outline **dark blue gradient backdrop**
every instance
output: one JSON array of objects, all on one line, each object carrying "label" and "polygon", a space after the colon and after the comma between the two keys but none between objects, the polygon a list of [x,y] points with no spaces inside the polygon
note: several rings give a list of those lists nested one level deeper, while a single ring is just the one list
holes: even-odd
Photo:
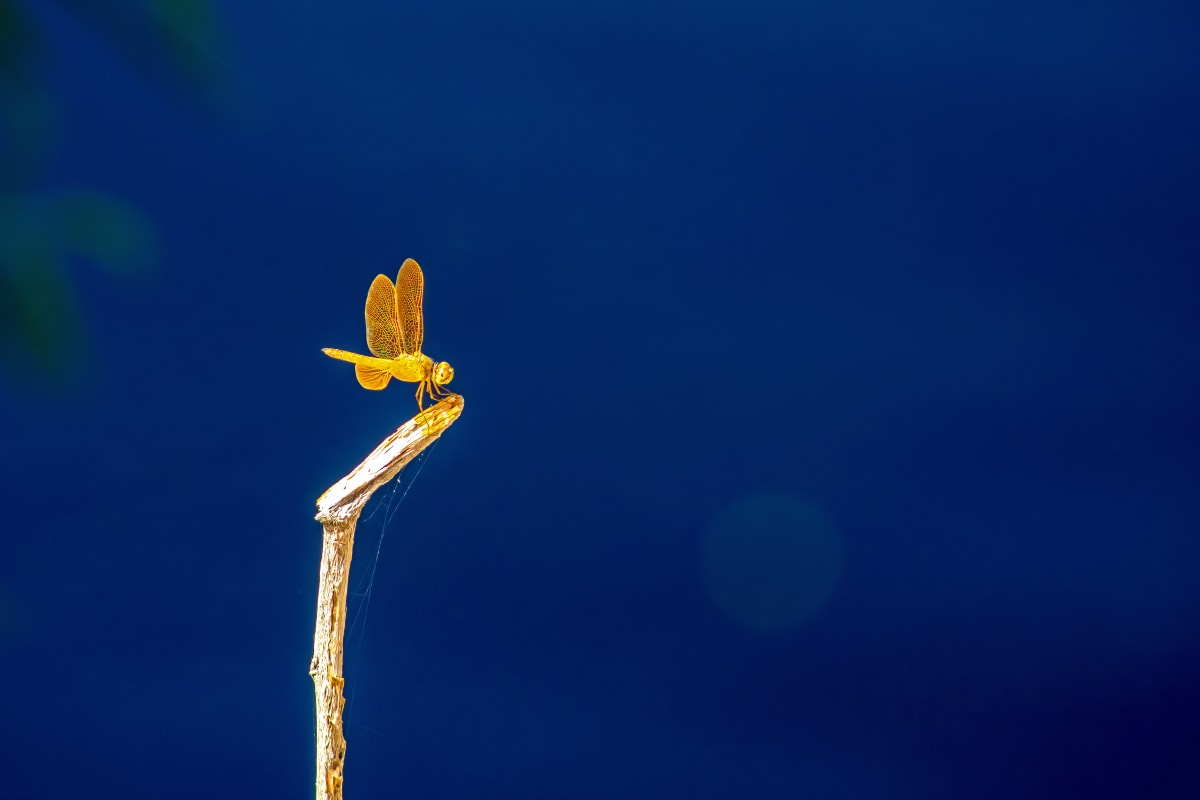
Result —
[{"label": "dark blue gradient backdrop", "polygon": [[314,500],[416,409],[410,384],[369,393],[320,347],[362,350],[364,295],[373,277],[414,256],[426,270],[426,353],[454,365],[466,411],[430,454],[379,544],[382,509],[359,527],[351,614],[360,613],[378,547],[368,615],[349,636],[346,798],[1132,798],[1200,796],[1200,424],[1200,15],[1191,4],[843,2],[322,3],[269,1],[220,5],[219,97],[192,98],[115,49],[63,4],[30,3],[44,38],[43,84],[54,101],[58,133],[36,191],[94,186],[140,210],[159,243],[154,269],[128,282],[70,262],[84,337],[66,389],[7,374],[0,397],[0,669],[5,695],[0,751],[4,798],[311,797],[314,720],[309,667],[320,540]]}]

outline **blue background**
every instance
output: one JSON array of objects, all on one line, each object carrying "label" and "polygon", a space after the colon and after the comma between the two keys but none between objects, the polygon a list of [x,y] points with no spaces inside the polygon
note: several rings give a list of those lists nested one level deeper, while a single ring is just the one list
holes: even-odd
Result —
[{"label": "blue background", "polygon": [[[344,4],[274,1],[220,5],[220,90],[200,98],[155,77],[156,62],[125,58],[83,18],[50,3],[28,3],[46,40],[41,79],[56,103],[56,144],[32,191],[94,186],[139,209],[159,244],[154,270],[116,281],[81,260],[68,267],[87,337],[65,387],[11,371],[0,394],[0,674],[5,690],[0,756],[6,798],[306,797],[313,781],[312,624],[320,541],[314,499],[416,409],[409,386],[368,393],[319,348],[363,349],[362,304],[371,278],[414,256],[426,270],[426,353],[454,364],[466,411],[431,453],[385,532],[366,619],[349,637],[347,798],[1002,798],[1199,796],[1200,686],[1200,425],[1200,151],[1200,15],[1190,4],[653,2]],[[352,612],[363,609],[384,511],[359,526]]]}]

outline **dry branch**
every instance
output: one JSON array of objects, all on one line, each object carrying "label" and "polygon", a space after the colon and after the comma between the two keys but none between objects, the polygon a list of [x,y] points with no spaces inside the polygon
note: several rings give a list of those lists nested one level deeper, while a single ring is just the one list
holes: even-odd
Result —
[{"label": "dry branch", "polygon": [[373,492],[393,479],[402,468],[439,437],[461,414],[463,403],[461,396],[452,394],[404,424],[386,439],[350,473],[327,490],[317,501],[318,512],[315,518],[323,525],[323,542],[318,591],[314,650],[310,671],[315,687],[316,710],[316,800],[341,800],[346,743],[342,727],[342,714],[344,706],[343,645],[349,575],[355,529],[359,514]]}]

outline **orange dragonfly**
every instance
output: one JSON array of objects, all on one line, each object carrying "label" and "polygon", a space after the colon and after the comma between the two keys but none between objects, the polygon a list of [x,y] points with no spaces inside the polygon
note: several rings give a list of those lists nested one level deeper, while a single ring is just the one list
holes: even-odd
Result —
[{"label": "orange dragonfly", "polygon": [[371,285],[365,305],[366,334],[368,347],[373,356],[366,356],[334,348],[322,348],[324,353],[333,358],[354,363],[357,380],[365,389],[378,390],[385,388],[391,378],[418,384],[416,395],[419,408],[423,409],[423,399],[427,392],[434,399],[450,393],[442,388],[452,380],[454,371],[447,362],[435,362],[421,352],[423,340],[423,274],[417,262],[410,258],[403,262],[394,285],[386,275],[377,275]]}]

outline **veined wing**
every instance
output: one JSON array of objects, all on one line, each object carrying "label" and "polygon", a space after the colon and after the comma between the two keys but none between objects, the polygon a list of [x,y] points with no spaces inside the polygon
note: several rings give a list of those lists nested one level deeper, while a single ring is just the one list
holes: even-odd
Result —
[{"label": "veined wing", "polygon": [[365,307],[366,335],[368,347],[375,356],[382,358],[394,358],[405,351],[397,311],[395,290],[391,281],[387,276],[381,274],[376,276],[370,287]]},{"label": "veined wing", "polygon": [[392,360],[370,357],[334,348],[322,348],[325,354],[336,359],[353,363],[355,367],[355,373],[360,385],[368,389],[377,390],[385,388],[392,376],[389,367]]},{"label": "veined wing", "polygon": [[386,370],[373,367],[361,362],[355,363],[355,374],[361,386],[367,389],[374,390],[380,390],[386,387],[391,377],[390,373]]},{"label": "veined wing", "polygon": [[423,341],[423,274],[417,262],[411,258],[405,260],[398,274],[395,286],[395,307],[398,312],[400,339],[403,346],[403,352],[411,354],[420,354]]}]

